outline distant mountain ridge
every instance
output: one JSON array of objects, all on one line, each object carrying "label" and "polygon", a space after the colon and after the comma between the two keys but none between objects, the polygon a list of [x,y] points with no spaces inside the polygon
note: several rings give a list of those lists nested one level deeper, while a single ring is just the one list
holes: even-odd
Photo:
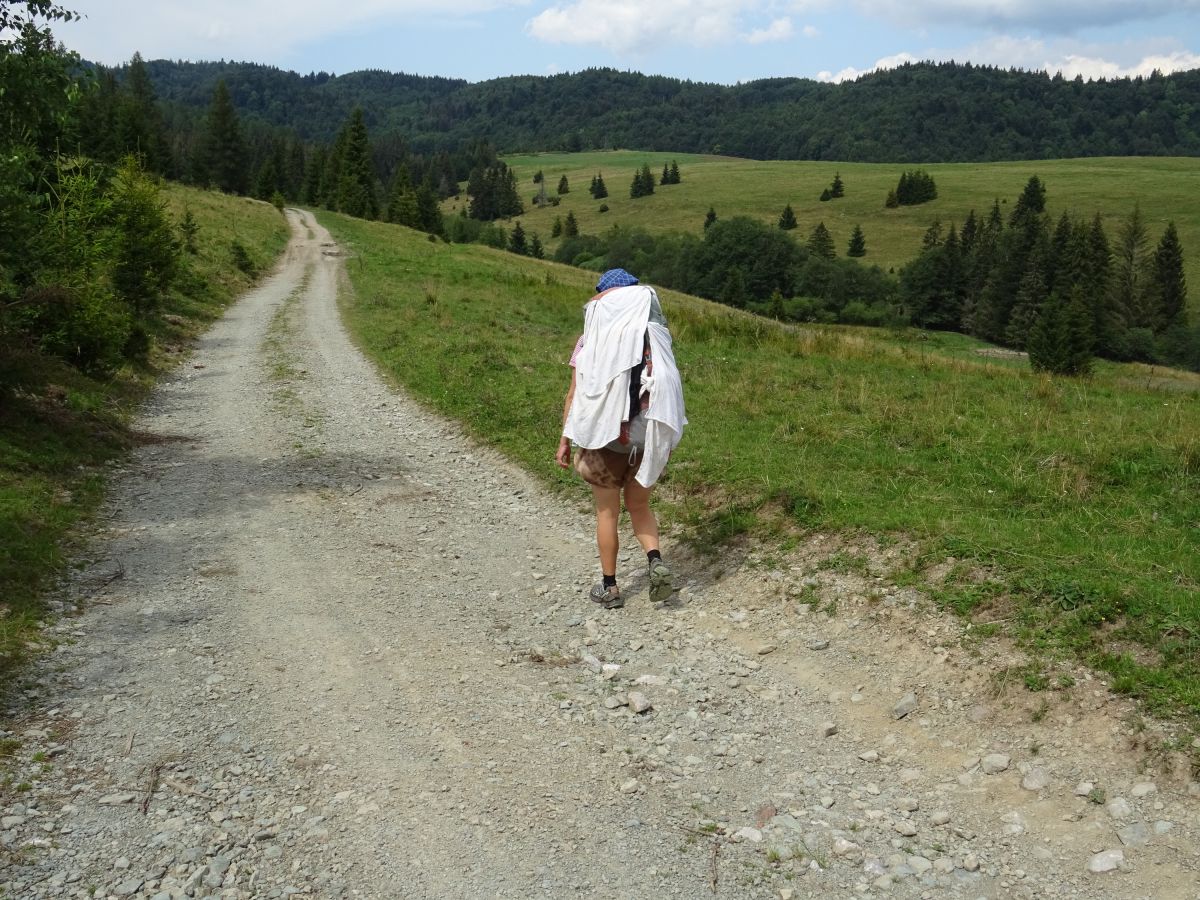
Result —
[{"label": "distant mountain ridge", "polygon": [[213,62],[191,63],[160,60],[147,63],[157,93],[174,115],[188,119],[208,105],[217,79],[225,78],[240,116],[263,124],[293,129],[302,139],[329,142],[355,105],[363,107],[372,136],[401,135],[415,152],[432,153],[485,137],[503,153],[545,150],[622,148],[722,154],[752,158],[879,162],[966,162],[1099,156],[1200,156],[1200,70],[1142,78],[1093,81],[956,63],[914,63],[838,85],[797,78],[777,78],[727,86],[603,69],[553,76],[514,76],[479,82],[369,70],[334,76],[324,73],[303,75],[253,63]]}]

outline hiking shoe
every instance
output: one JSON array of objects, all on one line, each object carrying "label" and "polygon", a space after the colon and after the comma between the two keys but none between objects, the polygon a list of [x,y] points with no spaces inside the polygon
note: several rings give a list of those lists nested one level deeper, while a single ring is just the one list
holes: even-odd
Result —
[{"label": "hiking shoe", "polygon": [[649,577],[649,596],[651,601],[655,603],[661,603],[669,599],[673,591],[673,575],[669,567],[660,559],[656,559],[650,564]]},{"label": "hiking shoe", "polygon": [[604,608],[609,609],[620,608],[624,606],[624,601],[620,594],[619,588],[615,585],[610,587],[600,583],[592,587],[589,597],[592,601],[601,604]]}]

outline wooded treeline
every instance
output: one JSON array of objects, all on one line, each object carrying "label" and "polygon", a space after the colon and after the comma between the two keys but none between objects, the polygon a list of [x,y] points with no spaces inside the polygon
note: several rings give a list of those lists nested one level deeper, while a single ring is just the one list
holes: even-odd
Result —
[{"label": "wooded treeline", "polygon": [[[162,166],[169,155],[149,83],[136,69],[103,137],[114,149],[108,166],[76,153],[85,138],[101,139],[86,117],[89,96],[79,79],[79,60],[58,47],[49,26],[76,16],[50,0],[30,0],[20,3],[0,2],[0,203],[0,364],[14,348],[53,354],[87,370],[109,370],[126,359],[144,356],[149,346],[149,324],[166,292],[176,286],[201,293],[206,288],[188,277],[189,222],[172,222],[155,180],[142,165]],[[0,366],[0,387],[5,386],[5,367]],[[142,154],[116,152],[130,146]]]},{"label": "wooded treeline", "polygon": [[1166,361],[1200,370],[1200,329],[1187,326],[1183,251],[1173,222],[1155,239],[1137,205],[1121,223],[1113,240],[1106,232],[1098,213],[1091,221],[1074,220],[1065,213],[1054,224],[1046,214],[1046,187],[1036,176],[1031,178],[1007,217],[1002,215],[999,199],[982,218],[972,211],[961,225],[932,225],[924,236],[922,253],[900,271],[902,312],[918,327],[959,331],[1029,353],[1033,367],[1071,374],[1087,373],[1093,355],[1116,360]]},{"label": "wooded treeline", "polygon": [[330,142],[355,106],[368,110],[367,123],[375,135],[404,135],[413,153],[451,152],[485,134],[504,153],[554,150],[629,149],[716,153],[750,158],[879,162],[986,161],[1103,156],[1200,155],[1200,71],[1096,81],[957,63],[913,63],[837,85],[787,77],[723,86],[600,68],[564,75],[507,77],[476,83],[371,70],[335,76],[323,72],[303,75],[251,63],[185,63],[157,60],[146,65],[165,105],[168,128],[185,146],[219,79],[227,83],[235,106],[248,124],[290,128],[304,141]]},{"label": "wooded treeline", "polygon": [[[934,223],[925,234],[919,254],[895,275],[855,261],[866,239],[857,226],[842,258],[822,222],[800,241],[791,236],[796,223],[786,210],[775,227],[744,216],[722,217],[710,210],[702,237],[618,225],[597,236],[566,229],[553,257],[558,261],[596,270],[622,266],[654,283],[787,321],[918,327],[963,332],[1006,347],[1028,351],[1034,368],[1062,374],[1087,374],[1093,357],[1166,363],[1200,371],[1200,324],[1188,324],[1182,247],[1173,223],[1158,236],[1150,234],[1140,209],[1135,206],[1111,237],[1098,217],[1081,222],[1064,215],[1054,224],[1045,213],[1046,187],[1035,175],[1005,217],[999,199],[982,218],[972,212],[961,225]],[[486,242],[505,247],[503,227],[495,224]]]},{"label": "wooded treeline", "polygon": [[82,92],[73,139],[77,150],[99,161],[114,162],[126,153],[137,152],[149,170],[175,180],[251,196],[319,206],[367,218],[381,218],[437,233],[441,230],[434,214],[439,200],[454,195],[474,170],[496,164],[496,152],[486,140],[468,140],[451,152],[413,153],[404,136],[369,134],[368,117],[358,106],[349,110],[328,139],[308,140],[295,127],[271,125],[240,113],[229,85],[222,79],[213,84],[203,110],[173,108],[162,100],[151,75],[152,66],[136,57],[119,71],[93,65],[80,73]]},{"label": "wooded treeline", "polygon": [[[1034,177],[1006,219],[998,201],[987,216],[928,230],[920,254],[896,276],[839,257],[829,232],[820,223],[802,244],[788,236],[796,221],[786,207],[776,230],[743,217],[706,221],[703,238],[616,228],[602,236],[580,235],[571,215],[552,230],[551,237],[563,237],[554,258],[577,265],[633,268],[657,283],[783,319],[868,324],[904,324],[969,333],[999,344],[1028,351],[1035,367],[1072,375],[1087,372],[1094,355],[1121,360],[1161,361],[1200,369],[1200,339],[1186,321],[1181,249],[1174,226],[1169,227],[1153,251],[1139,210],[1133,210],[1114,247],[1098,219],[1088,224],[1064,218],[1053,228],[1045,217],[1045,187]],[[404,139],[372,137],[363,110],[355,107],[328,146],[306,143],[293,132],[260,126],[256,152],[241,136],[239,119],[224,81],[219,80],[181,177],[282,202],[295,200],[365,218],[387,220],[459,242],[475,241],[539,258],[545,251],[539,234],[527,235],[519,221],[507,227],[494,223],[519,217],[525,209],[513,171],[497,158],[491,145],[477,140],[428,156],[413,153]],[[143,63],[135,57],[123,83],[107,76],[88,95],[87,104],[104,104],[113,123],[102,134],[118,136],[111,150],[102,145],[83,148],[101,156],[148,146],[147,163],[171,165],[165,124],[145,105],[156,103]],[[904,172],[887,205],[922,203],[938,195],[932,178],[919,169]],[[459,177],[465,177],[469,201],[460,216],[444,222],[437,201],[459,193]],[[634,176],[629,195],[639,197],[655,191],[655,175],[645,165]],[[865,238],[860,227],[844,255],[861,257]],[[551,202],[543,179],[535,177],[534,205]],[[664,167],[661,185],[679,183],[678,165]],[[555,194],[570,191],[564,177]]]}]

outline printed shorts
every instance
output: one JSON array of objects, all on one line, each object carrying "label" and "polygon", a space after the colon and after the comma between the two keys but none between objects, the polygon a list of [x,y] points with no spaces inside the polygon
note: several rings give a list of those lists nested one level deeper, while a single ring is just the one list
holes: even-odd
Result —
[{"label": "printed shorts", "polygon": [[642,460],[643,450],[634,451],[631,458],[630,452],[617,452],[606,448],[577,450],[574,461],[574,468],[586,482],[595,487],[603,489],[617,489],[625,487],[634,480]]}]

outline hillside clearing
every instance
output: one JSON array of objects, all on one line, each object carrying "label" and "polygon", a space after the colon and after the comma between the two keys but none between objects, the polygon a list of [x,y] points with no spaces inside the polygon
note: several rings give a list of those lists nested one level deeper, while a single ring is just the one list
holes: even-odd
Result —
[{"label": "hillside clearing", "polygon": [[[747,160],[726,157],[653,152],[615,151],[572,154],[550,153],[507,157],[505,161],[516,170],[526,213],[520,218],[527,231],[538,233],[551,250],[556,244],[549,238],[554,218],[573,210],[583,233],[598,233],[615,224],[700,233],[710,206],[721,216],[748,215],[774,225],[786,204],[791,204],[799,224],[795,233],[801,241],[822,220],[831,232],[839,255],[844,255],[854,224],[864,228],[868,251],[862,262],[888,269],[901,267],[919,253],[923,233],[932,222],[960,225],[972,209],[983,216],[998,198],[1006,210],[1033,174],[1047,185],[1048,211],[1054,221],[1063,212],[1089,221],[1099,211],[1110,236],[1137,202],[1155,241],[1169,220],[1176,223],[1185,252],[1187,278],[1194,291],[1200,290],[1200,206],[1192,201],[1192,183],[1200,172],[1200,161],[1189,158],[1102,158],[978,163],[882,164]],[[917,206],[886,210],[883,203],[903,171],[920,167],[936,178],[939,199]],[[678,161],[683,179],[679,185],[659,186],[653,196],[631,199],[628,191],[635,171],[646,163],[657,177],[670,161]],[[551,197],[561,176],[566,175],[571,189],[556,206],[537,210],[530,201],[537,190],[531,178],[543,170]],[[818,198],[839,172],[846,185],[846,197],[823,203]],[[602,173],[610,196],[601,202],[587,194],[592,176]],[[466,200],[462,198],[445,203],[447,213],[457,214]],[[603,201],[610,210],[598,212]]]}]

